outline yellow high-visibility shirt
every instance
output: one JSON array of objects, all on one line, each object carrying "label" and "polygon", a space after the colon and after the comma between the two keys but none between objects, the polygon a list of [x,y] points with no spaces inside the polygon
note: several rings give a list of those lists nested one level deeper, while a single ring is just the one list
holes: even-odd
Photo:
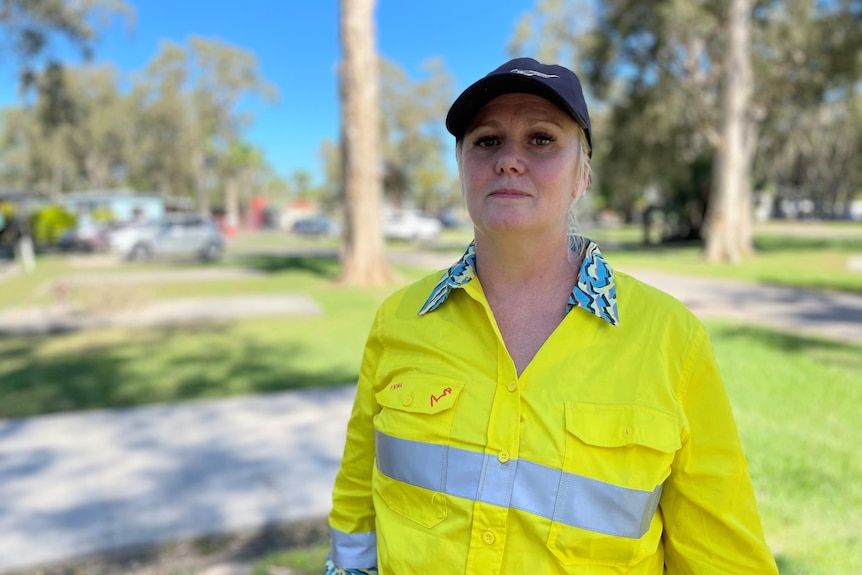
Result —
[{"label": "yellow high-visibility shirt", "polygon": [[569,313],[518,377],[476,274],[473,246],[442,278],[434,274],[393,294],[379,309],[367,342],[342,463],[334,487],[331,519],[333,564],[344,569],[377,567],[382,574],[630,574],[645,575],[778,574],[774,560],[765,543],[745,459],[729,403],[704,325],[677,300],[609,267],[595,244],[589,243],[569,304]]}]

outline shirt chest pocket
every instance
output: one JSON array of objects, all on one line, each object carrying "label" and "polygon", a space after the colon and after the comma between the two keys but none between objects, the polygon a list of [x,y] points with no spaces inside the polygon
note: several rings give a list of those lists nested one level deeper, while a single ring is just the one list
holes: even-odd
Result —
[{"label": "shirt chest pocket", "polygon": [[662,529],[656,512],[663,482],[669,475],[675,452],[681,447],[681,423],[674,417],[660,411],[634,405],[601,405],[569,402],[566,406],[566,447],[562,485],[557,501],[548,542],[549,547],[561,562],[567,565],[588,564],[632,565],[656,552]]},{"label": "shirt chest pocket", "polygon": [[376,439],[377,472],[374,478],[375,496],[382,499],[386,509],[377,508],[380,515],[391,512],[430,529],[448,517],[447,500],[442,483],[446,475],[446,456],[455,404],[463,388],[463,383],[431,376],[427,377],[413,375],[392,383],[375,395],[381,409],[374,419]]},{"label": "shirt chest pocket", "polygon": [[376,431],[397,437],[433,443],[444,444],[448,442],[455,405],[464,385],[460,382],[428,375],[410,374],[394,381],[376,394],[376,399],[381,409],[374,419],[374,427]]}]

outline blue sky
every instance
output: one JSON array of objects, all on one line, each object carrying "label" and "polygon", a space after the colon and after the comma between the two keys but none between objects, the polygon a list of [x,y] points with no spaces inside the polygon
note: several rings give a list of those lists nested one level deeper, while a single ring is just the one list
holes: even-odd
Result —
[{"label": "blue sky", "polygon": [[[340,57],[338,34],[338,0],[129,0],[136,10],[136,23],[131,30],[118,21],[103,33],[95,48],[94,63],[112,62],[121,71],[141,70],[156,54],[162,39],[183,43],[193,34],[224,41],[256,53],[263,76],[278,88],[281,98],[276,104],[250,103],[256,122],[246,133],[248,139],[264,150],[270,163],[285,177],[300,169],[308,170],[318,180],[321,167],[318,155],[321,141],[338,139],[339,117],[336,66]],[[506,49],[519,19],[534,8],[535,0],[378,0],[376,14],[378,52],[399,65],[413,78],[420,77],[423,61],[440,57],[459,91],[509,58]],[[14,70],[0,59],[0,107],[17,104]]]}]

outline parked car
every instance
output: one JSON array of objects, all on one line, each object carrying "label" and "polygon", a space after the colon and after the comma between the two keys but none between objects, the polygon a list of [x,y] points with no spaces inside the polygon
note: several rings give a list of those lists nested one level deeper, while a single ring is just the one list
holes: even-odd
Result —
[{"label": "parked car", "polygon": [[62,233],[57,240],[57,244],[60,249],[64,251],[75,252],[97,252],[106,251],[109,247],[109,234],[118,227],[114,224],[90,224],[88,225],[80,225],[69,229]]},{"label": "parked car", "polygon": [[112,250],[123,258],[131,260],[143,260],[159,257],[194,257],[204,260],[214,260],[220,258],[223,254],[225,243],[223,235],[211,219],[191,214],[168,216],[160,221],[133,224],[110,233],[109,239]]},{"label": "parked car", "polygon": [[437,214],[437,219],[440,221],[444,228],[459,229],[466,227],[468,225],[466,220],[450,211],[445,211]]},{"label": "parked car", "polygon": [[417,210],[394,210],[384,214],[383,233],[385,238],[390,239],[410,241],[411,240],[426,240],[435,239],[440,233],[442,226],[441,222],[436,218]]},{"label": "parked car", "polygon": [[322,215],[317,215],[300,219],[295,222],[292,227],[292,232],[297,235],[311,237],[338,237],[340,234],[340,227],[334,220]]}]

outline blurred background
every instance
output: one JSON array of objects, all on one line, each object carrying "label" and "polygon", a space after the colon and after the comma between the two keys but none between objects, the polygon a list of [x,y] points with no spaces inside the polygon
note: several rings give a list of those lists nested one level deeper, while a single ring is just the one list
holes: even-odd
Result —
[{"label": "blurred background", "polygon": [[[208,2],[201,0],[0,0],[0,457],[0,477],[25,483],[50,468],[8,463],[32,455],[5,431],[58,415],[169,405],[349,386],[355,381],[365,338],[376,307],[392,289],[453,263],[473,236],[458,187],[453,143],[443,124],[448,107],[461,90],[511,57],[526,56],[571,66],[582,78],[593,122],[593,184],[579,207],[585,234],[598,241],[614,267],[695,291],[674,293],[706,319],[731,396],[761,507],[767,537],[784,575],[862,572],[860,428],[855,423],[862,404],[862,338],[857,337],[862,291],[862,2],[856,0],[612,0],[487,0],[416,3],[387,0]],[[322,530],[305,527],[306,537],[284,536],[253,557],[254,572],[319,572]],[[227,537],[195,548],[197,556],[223,556],[232,526],[216,522],[201,533]],[[123,548],[118,544],[69,550],[69,560],[51,559],[56,573],[72,568],[74,556]],[[707,312],[695,300],[712,294],[742,294]],[[12,521],[0,522],[0,557],[19,548],[2,534]],[[122,561],[89,572],[135,572]],[[242,528],[287,524],[284,517],[268,517]],[[148,543],[180,537],[169,530],[149,536]],[[331,467],[313,481],[328,489]],[[163,572],[202,572],[200,563]],[[343,440],[336,430],[334,466]]]}]

